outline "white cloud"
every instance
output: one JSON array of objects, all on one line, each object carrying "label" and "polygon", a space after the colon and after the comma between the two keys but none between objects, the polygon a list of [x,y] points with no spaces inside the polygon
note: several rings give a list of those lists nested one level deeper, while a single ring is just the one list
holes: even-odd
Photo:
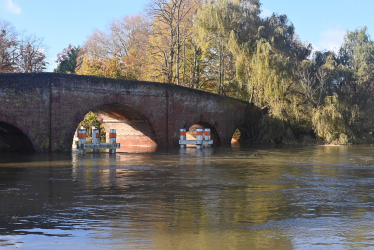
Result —
[{"label": "white cloud", "polygon": [[2,0],[4,7],[5,11],[15,14],[20,14],[22,12],[21,8],[14,3],[13,4],[13,0]]},{"label": "white cloud", "polygon": [[344,30],[339,26],[338,26],[334,28],[329,28],[324,31],[323,30],[320,34],[320,40],[317,47],[321,47],[323,49],[329,50],[337,52],[341,46],[344,41],[344,36],[346,35],[346,31]]}]

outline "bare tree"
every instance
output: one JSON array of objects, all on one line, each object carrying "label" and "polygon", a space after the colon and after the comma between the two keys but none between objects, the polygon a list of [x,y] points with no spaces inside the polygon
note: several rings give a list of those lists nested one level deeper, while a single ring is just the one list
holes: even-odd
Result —
[{"label": "bare tree", "polygon": [[149,25],[148,20],[143,16],[138,15],[134,16],[126,16],[121,19],[116,19],[112,21],[107,31],[96,30],[88,39],[82,48],[83,56],[89,56],[95,59],[112,60],[116,60],[124,71],[130,72],[134,75],[136,79],[142,79],[143,73],[143,66],[146,56],[149,32]]},{"label": "bare tree", "polygon": [[149,23],[146,17],[139,15],[134,16],[126,16],[122,19],[114,20],[112,23],[110,28],[112,41],[115,48],[116,54],[121,57],[124,56],[129,56],[131,51],[137,51],[138,56],[145,53],[148,42],[148,37],[150,32],[149,27]]},{"label": "bare tree", "polygon": [[159,60],[162,64],[162,70],[167,83],[175,83],[179,85],[180,76],[179,75],[180,65],[183,49],[182,51],[183,44],[189,34],[188,29],[192,27],[192,22],[188,20],[193,18],[194,10],[196,10],[198,1],[192,0],[153,0],[148,9],[148,14],[152,20],[153,32],[152,34],[154,43],[151,44],[151,48],[154,54],[158,54],[158,56],[164,60]]},{"label": "bare tree", "polygon": [[17,62],[19,54],[18,47],[19,43],[17,39],[17,34],[13,26],[11,26],[8,22],[0,20],[0,73],[8,73],[17,72],[16,62]]},{"label": "bare tree", "polygon": [[43,38],[38,38],[34,35],[27,35],[23,34],[19,43],[19,51],[18,66],[21,72],[26,73],[43,72],[46,68],[47,62],[45,61],[46,55],[45,46],[43,46]]},{"label": "bare tree", "polygon": [[13,73],[20,72],[24,73],[41,72],[45,70],[47,65],[46,58],[46,50],[42,38],[38,38],[34,35],[28,35],[24,32],[18,33],[11,24],[5,21],[0,20],[0,73]]}]

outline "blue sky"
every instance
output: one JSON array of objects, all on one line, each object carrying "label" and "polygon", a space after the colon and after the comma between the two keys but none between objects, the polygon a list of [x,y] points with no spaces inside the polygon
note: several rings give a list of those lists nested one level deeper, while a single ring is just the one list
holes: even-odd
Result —
[{"label": "blue sky", "polygon": [[[52,71],[56,66],[55,61],[58,53],[70,44],[75,46],[82,45],[90,34],[96,29],[104,30],[112,20],[120,18],[128,14],[132,15],[142,12],[146,6],[151,0],[35,0],[0,0],[0,18],[9,22],[19,31],[25,30],[29,33],[44,38],[44,43],[47,47],[47,57],[50,64],[47,71]],[[311,1],[301,0],[262,0],[263,15],[268,15],[274,12],[280,14],[286,14],[295,27],[300,39],[312,43],[317,50],[337,49],[340,45],[347,30],[353,30],[359,27],[367,26],[370,34],[374,34],[374,0],[315,0]]]}]

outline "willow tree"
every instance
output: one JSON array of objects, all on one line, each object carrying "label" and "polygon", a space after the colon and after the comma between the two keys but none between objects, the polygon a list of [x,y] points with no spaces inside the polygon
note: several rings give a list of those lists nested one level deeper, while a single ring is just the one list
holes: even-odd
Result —
[{"label": "willow tree", "polygon": [[[258,1],[237,1],[233,2],[228,0],[219,0],[217,1],[210,1],[201,6],[198,10],[195,20],[195,37],[205,56],[211,60],[210,70],[205,71],[212,73],[207,76],[216,82],[217,90],[218,94],[225,94],[230,85],[236,84],[235,64],[239,55],[245,57],[241,49],[236,48],[232,41],[233,37],[242,37],[243,34],[250,32],[249,30],[257,29],[259,20],[260,9],[260,5]],[[250,43],[250,40],[245,41]]]},{"label": "willow tree", "polygon": [[369,134],[374,128],[374,120],[371,114],[374,112],[374,90],[373,86],[374,80],[374,44],[367,32],[366,27],[347,33],[343,43],[338,53],[330,52],[316,52],[311,60],[306,65],[305,63],[299,72],[300,82],[304,89],[306,100],[313,104],[312,121],[313,128],[320,141],[343,144],[349,142],[361,142],[368,141]]},{"label": "willow tree", "polygon": [[[311,47],[300,42],[294,32],[294,28],[285,15],[275,15],[265,18],[260,17],[260,2],[255,0],[241,0],[235,1],[219,0],[208,2],[199,9],[196,18],[196,30],[200,35],[199,39],[201,47],[206,51],[211,51],[217,55],[217,60],[215,64],[219,66],[217,77],[218,93],[222,93],[222,88],[225,84],[225,72],[234,72],[234,77],[228,81],[231,85],[237,85],[236,90],[242,93],[246,90],[247,94],[240,95],[243,97],[247,96],[249,102],[267,111],[263,118],[262,134],[269,138],[284,134],[293,134],[289,130],[303,114],[302,96],[296,94],[300,87],[296,83],[295,73],[300,62],[310,54]],[[225,67],[225,62],[232,62],[229,68]],[[220,59],[226,55],[230,55],[222,61]]]},{"label": "willow tree", "polygon": [[350,131],[347,128],[344,119],[342,115],[342,107],[339,102],[338,96],[335,94],[331,96],[326,96],[324,104],[315,109],[313,113],[313,123],[316,134],[321,141],[330,142],[328,143],[334,142],[340,144],[347,144],[349,140],[348,134],[350,137],[351,135]]},{"label": "willow tree", "polygon": [[374,111],[374,102],[373,98],[374,94],[374,43],[369,36],[367,28],[365,27],[347,33],[345,37],[344,42],[339,52],[337,63],[338,78],[332,83],[332,87],[339,97],[340,102],[345,103],[345,107],[342,113],[346,124],[350,129],[357,139],[367,137],[368,132],[374,130],[374,119],[372,115]]}]

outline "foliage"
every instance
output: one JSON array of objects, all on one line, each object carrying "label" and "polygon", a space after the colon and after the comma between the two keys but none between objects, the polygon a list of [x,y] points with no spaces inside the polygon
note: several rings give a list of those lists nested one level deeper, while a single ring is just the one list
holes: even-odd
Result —
[{"label": "foliage", "polygon": [[[183,85],[180,75],[182,74],[182,78],[186,81],[187,71],[187,61],[193,60],[190,56],[192,55],[191,51],[197,49],[194,45],[190,38],[192,33],[193,25],[193,16],[201,0],[152,0],[147,10],[152,30],[151,31],[148,47],[149,57],[147,64],[150,70],[148,76],[152,80],[156,80],[179,85]],[[189,70],[197,70],[196,65],[196,61],[194,61],[195,65],[189,68]]]},{"label": "foliage", "polygon": [[90,75],[94,76],[111,78],[128,79],[136,79],[132,72],[126,72],[119,62],[119,59],[115,57],[107,59],[103,57],[103,59],[91,57],[88,55],[84,55],[82,58],[82,62],[80,67],[77,71],[77,74],[84,75]]},{"label": "foliage", "polygon": [[80,54],[80,47],[73,47],[70,43],[69,45],[66,49],[65,47],[62,52],[57,55],[57,61],[58,65],[56,69],[54,71],[57,73],[62,73],[75,74],[78,66],[78,58]]},{"label": "foliage", "polygon": [[106,134],[106,132],[103,126],[100,122],[97,117],[93,112],[90,112],[86,114],[83,120],[79,123],[78,127],[79,129],[82,125],[86,130],[86,134],[88,137],[92,137],[92,127],[94,126],[99,129],[101,138],[105,138]]},{"label": "foliage", "polygon": [[122,19],[114,20],[110,25],[110,30],[107,32],[96,30],[88,39],[82,47],[80,51],[79,62],[81,63],[78,67],[78,74],[99,76],[117,78],[135,79],[140,80],[144,77],[146,70],[144,66],[147,55],[148,33],[148,20],[140,15],[135,16],[126,16]]},{"label": "foliage", "polygon": [[[322,140],[329,142],[337,142],[343,144],[347,144],[346,128],[344,120],[342,115],[340,111],[341,107],[339,103],[338,97],[336,94],[332,96],[327,96],[325,99],[325,104],[316,109],[313,113],[313,125],[315,129],[317,136]],[[343,141],[339,140],[344,137]]]},{"label": "foliage", "polygon": [[[313,51],[311,44],[304,43],[295,32],[295,28],[286,15],[273,14],[267,17],[261,17],[261,4],[259,0],[152,0],[147,9],[146,15],[127,16],[122,19],[115,19],[106,31],[95,30],[79,51],[78,57],[79,66],[74,69],[78,74],[117,78],[158,81],[190,87],[246,100],[250,105],[249,114],[255,105],[259,110],[255,125],[250,118],[246,123],[249,140],[261,143],[299,143],[320,141],[340,144],[365,142],[367,136],[374,128],[374,80],[374,44],[369,35],[366,26],[347,33],[339,51]],[[8,52],[4,52],[2,57],[4,62],[13,60],[5,55],[9,55],[18,46],[9,32],[8,38],[0,41],[8,44]],[[63,69],[63,62],[73,61],[71,45],[60,56],[59,70],[72,73],[72,69]],[[0,66],[9,71],[16,70],[3,62]]]},{"label": "foliage", "polygon": [[45,70],[47,65],[46,58],[46,50],[42,38],[38,38],[34,35],[29,35],[24,32],[19,33],[15,29],[11,24],[5,21],[0,20],[0,73],[28,73],[41,72]]}]

